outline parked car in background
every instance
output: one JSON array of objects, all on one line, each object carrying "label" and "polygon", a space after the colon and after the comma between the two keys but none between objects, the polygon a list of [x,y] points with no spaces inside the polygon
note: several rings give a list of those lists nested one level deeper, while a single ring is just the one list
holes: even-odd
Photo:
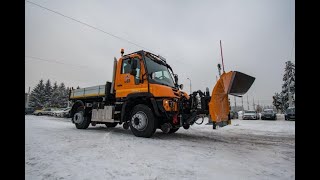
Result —
[{"label": "parked car in background", "polygon": [[272,120],[276,120],[277,119],[276,112],[275,113],[273,109],[264,109],[262,113],[261,114],[261,119],[264,120],[268,119]]},{"label": "parked car in background", "polygon": [[42,115],[44,114],[42,112],[45,110],[43,109],[39,109],[41,110],[36,110],[31,114],[35,115],[39,115],[37,116]]},{"label": "parked car in background", "polygon": [[286,110],[285,115],[285,120],[295,120],[295,107],[290,107]]},{"label": "parked car in background", "polygon": [[251,110],[250,112],[250,110],[246,110],[243,112],[242,119],[245,120],[255,120],[259,119],[258,113],[255,111]]},{"label": "parked car in background", "polygon": [[57,116],[55,115],[64,109],[65,108],[57,108],[53,110],[49,113],[49,115],[53,116]]},{"label": "parked car in background", "polygon": [[51,115],[51,113],[56,109],[51,108],[47,108],[43,110],[45,111],[41,112],[45,115]]},{"label": "parked car in background", "polygon": [[71,107],[67,107],[69,108],[65,108],[54,112],[54,116],[61,117],[65,117],[69,118],[70,117],[70,113]]},{"label": "parked car in background", "polygon": [[29,107],[27,108],[25,108],[25,114],[33,114],[33,113],[35,110],[35,108]]},{"label": "parked car in background", "polygon": [[50,115],[50,113],[51,113],[53,109],[51,108],[42,108],[44,109],[34,111],[33,114],[36,115]]}]

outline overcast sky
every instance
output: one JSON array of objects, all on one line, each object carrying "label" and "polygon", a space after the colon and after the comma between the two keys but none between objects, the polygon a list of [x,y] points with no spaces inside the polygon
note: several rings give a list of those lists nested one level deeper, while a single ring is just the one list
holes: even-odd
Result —
[{"label": "overcast sky", "polygon": [[[285,62],[289,60],[295,62],[294,44],[295,26],[295,6],[293,0],[210,0],[206,1],[186,0],[165,0],[161,1],[135,0],[116,0],[112,1],[100,0],[56,0],[52,1],[44,0],[29,0],[33,2],[101,29],[107,32],[142,46],[139,47],[83,25],[34,5],[26,2],[25,7],[25,55],[51,61],[51,62],[25,57],[25,89],[27,93],[29,87],[33,88],[41,79],[55,81],[59,83],[64,82],[66,86],[83,87],[105,84],[106,80],[111,82],[113,57],[120,58],[120,49],[125,48],[125,54],[144,49],[163,56],[179,76],[179,81],[184,84],[184,90],[189,93],[189,82],[187,78],[191,78],[192,90],[205,90],[206,86],[212,91],[218,75],[217,64],[221,62],[219,39],[222,40],[225,71],[236,70],[257,78],[248,93],[250,104],[253,99],[261,104],[271,104],[273,93],[281,91]],[[237,97],[237,103],[241,105],[241,100]],[[243,96],[245,103],[247,97]],[[233,104],[233,96],[230,100]]]}]

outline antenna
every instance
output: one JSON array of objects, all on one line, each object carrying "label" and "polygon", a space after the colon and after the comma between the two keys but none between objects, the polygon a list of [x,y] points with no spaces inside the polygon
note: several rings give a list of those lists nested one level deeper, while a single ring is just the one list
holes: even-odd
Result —
[{"label": "antenna", "polygon": [[220,41],[220,45],[221,53],[222,63],[223,73],[225,73],[224,65],[223,56],[222,50],[221,39]]}]

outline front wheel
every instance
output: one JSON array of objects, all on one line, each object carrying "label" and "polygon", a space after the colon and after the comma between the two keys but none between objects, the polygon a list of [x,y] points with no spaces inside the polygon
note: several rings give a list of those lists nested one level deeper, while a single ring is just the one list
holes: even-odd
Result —
[{"label": "front wheel", "polygon": [[90,118],[85,116],[85,111],[83,107],[78,107],[77,111],[76,112],[73,117],[73,120],[77,129],[84,129],[88,128],[88,125],[89,127],[91,121]]},{"label": "front wheel", "polygon": [[130,120],[130,128],[133,134],[138,137],[143,137],[148,138],[152,136],[155,132],[158,124],[157,125],[157,120],[154,116],[152,111],[148,106],[141,104],[137,104],[133,109],[131,113]]}]

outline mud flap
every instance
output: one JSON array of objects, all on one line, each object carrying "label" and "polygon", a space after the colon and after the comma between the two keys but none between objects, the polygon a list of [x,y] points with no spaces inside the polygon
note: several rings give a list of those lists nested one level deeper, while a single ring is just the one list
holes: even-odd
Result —
[{"label": "mud flap", "polygon": [[216,123],[218,123],[224,121],[228,121],[228,116],[230,109],[229,101],[228,98],[228,94],[241,97],[243,95],[249,90],[253,83],[255,79],[254,77],[245,74],[240,72],[235,71],[231,71],[227,73],[223,73],[220,78],[217,82],[212,92],[211,99],[209,103],[209,113],[212,121]]}]

